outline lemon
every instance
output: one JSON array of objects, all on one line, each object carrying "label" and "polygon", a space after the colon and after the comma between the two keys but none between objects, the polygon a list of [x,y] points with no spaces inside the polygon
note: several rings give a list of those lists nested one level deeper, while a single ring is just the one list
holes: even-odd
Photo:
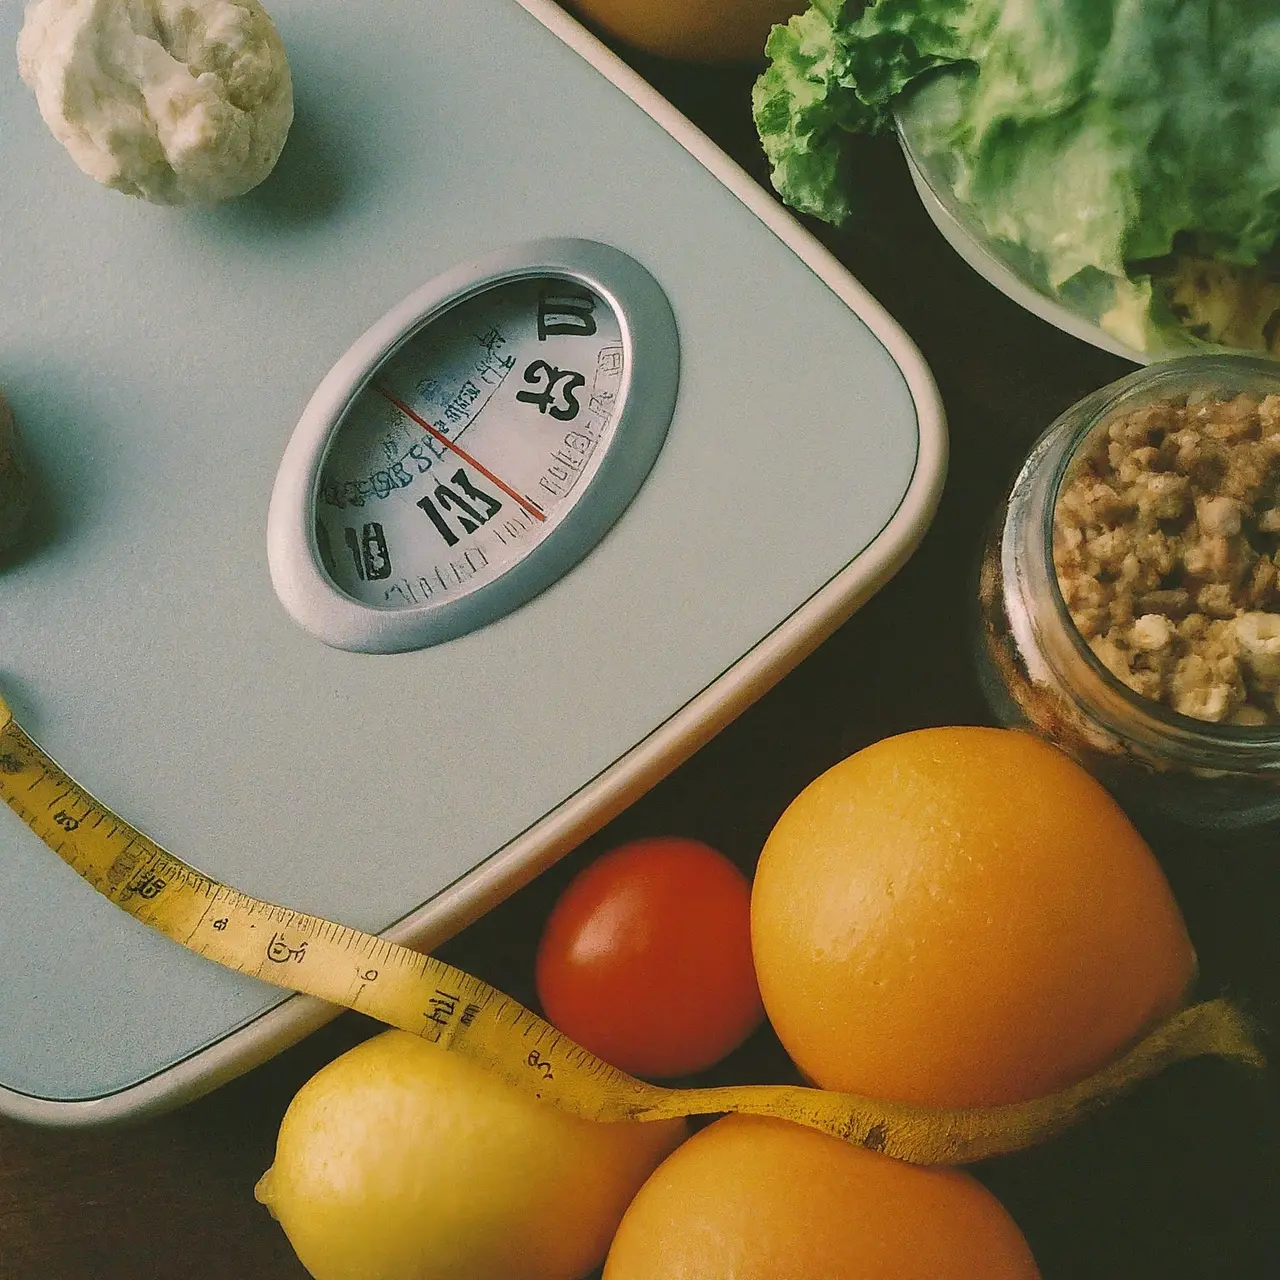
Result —
[{"label": "lemon", "polygon": [[274,1162],[254,1191],[280,1223],[302,1263],[316,1280],[575,1280],[601,1263],[626,1206],[654,1168],[687,1135],[683,1121],[605,1125],[581,1120],[521,1093],[464,1059],[403,1032],[389,1031],[361,1044],[326,1066],[302,1087],[283,1116]]}]

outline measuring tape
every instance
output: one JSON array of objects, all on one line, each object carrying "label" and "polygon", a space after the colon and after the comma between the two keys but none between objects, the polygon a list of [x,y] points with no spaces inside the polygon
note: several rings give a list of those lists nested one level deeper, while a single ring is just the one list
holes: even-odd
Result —
[{"label": "measuring tape", "polygon": [[160,847],[80,787],[23,731],[0,698],[0,795],[44,843],[87,882],[135,919],[212,961],[252,977],[352,1009],[472,1060],[512,1085],[579,1117],[604,1123],[738,1112],[783,1118],[907,1161],[929,1164],[958,1164],[1019,1150],[1050,1137],[1172,1062],[1212,1053],[1261,1067],[1262,1060],[1243,1017],[1222,999],[1187,1007],[1151,1032],[1122,1059],[1068,1090],[1029,1102],[986,1108],[942,1109],[880,1102],[845,1093],[778,1084],[676,1090],[648,1084],[612,1067],[488,984],[435,958],[327,920],[255,899],[206,876]]}]

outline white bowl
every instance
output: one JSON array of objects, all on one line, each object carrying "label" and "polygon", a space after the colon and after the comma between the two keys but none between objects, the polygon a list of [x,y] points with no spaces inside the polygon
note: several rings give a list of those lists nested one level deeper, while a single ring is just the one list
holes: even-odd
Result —
[{"label": "white bowl", "polygon": [[925,175],[899,122],[898,135],[911,177],[923,206],[943,236],[968,265],[1007,296],[1031,313],[1070,334],[1101,349],[1143,365],[1169,357],[1170,351],[1140,351],[1117,339],[1093,321],[1069,308],[1061,302],[1041,292],[1022,278],[987,245],[964,221],[954,204],[944,197],[942,184],[934,185]]},{"label": "white bowl", "polygon": [[1138,349],[1100,324],[1100,307],[1091,311],[1082,299],[1077,303],[1050,290],[1031,255],[987,233],[963,202],[955,197],[952,176],[947,170],[947,155],[932,155],[914,143],[912,111],[916,103],[931,102],[930,110],[938,109],[938,99],[930,99],[926,87],[905,100],[895,116],[897,136],[913,182],[924,208],[949,244],[980,275],[1023,308],[1056,327],[1100,349],[1142,365],[1190,355],[1237,354],[1267,357],[1268,352],[1222,346],[1196,339],[1189,333],[1180,334],[1176,327],[1149,330],[1147,349]]}]

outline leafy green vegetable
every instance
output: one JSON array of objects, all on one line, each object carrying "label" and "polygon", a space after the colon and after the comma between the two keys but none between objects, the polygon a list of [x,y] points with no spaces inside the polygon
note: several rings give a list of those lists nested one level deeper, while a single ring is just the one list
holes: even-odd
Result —
[{"label": "leafy green vegetable", "polygon": [[1244,267],[1275,267],[1280,229],[1280,4],[1275,0],[879,0],[864,7],[853,0],[816,0],[812,8],[772,32],[766,48],[771,64],[754,88],[753,112],[779,194],[793,207],[834,223],[849,216],[841,160],[848,135],[892,128],[896,114],[910,153],[936,187],[940,179],[979,237],[1004,248],[1039,288],[1069,299],[1087,294],[1097,306],[1108,304],[1130,341],[1171,322],[1152,292],[1174,254]]},{"label": "leafy green vegetable", "polygon": [[962,59],[953,21],[963,16],[968,0],[883,0],[866,11],[853,0],[816,0],[811,8],[772,30],[764,51],[772,63],[753,88],[753,116],[771,166],[774,185],[788,205],[836,224],[848,216],[848,203],[837,182],[843,134],[878,131],[889,126],[891,103],[904,88],[927,71]]}]

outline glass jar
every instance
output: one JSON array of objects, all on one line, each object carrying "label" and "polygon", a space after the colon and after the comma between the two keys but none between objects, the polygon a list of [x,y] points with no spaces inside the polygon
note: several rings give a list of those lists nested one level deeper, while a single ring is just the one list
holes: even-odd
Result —
[{"label": "glass jar", "polygon": [[1164,400],[1227,400],[1244,391],[1258,398],[1280,393],[1280,363],[1248,356],[1191,356],[1145,367],[1095,392],[1062,414],[1032,447],[994,524],[984,550],[979,583],[978,665],[987,700],[1001,723],[1030,729],[1066,750],[1103,782],[1125,806],[1147,815],[1202,829],[1253,829],[1280,820],[1280,725],[1248,726],[1192,718],[1132,690],[1106,667],[1072,621],[1054,562],[1055,511],[1062,488],[1120,415]]}]

